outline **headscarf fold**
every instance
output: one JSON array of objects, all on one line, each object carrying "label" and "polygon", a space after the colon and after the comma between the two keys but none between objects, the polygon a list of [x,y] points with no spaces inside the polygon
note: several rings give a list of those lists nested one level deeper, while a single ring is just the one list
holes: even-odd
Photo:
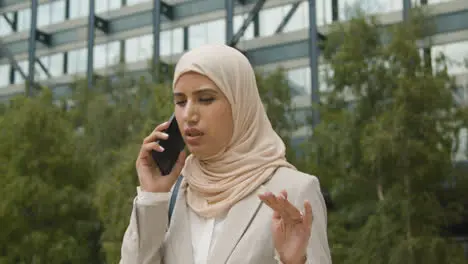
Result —
[{"label": "headscarf fold", "polygon": [[214,82],[227,98],[231,106],[233,118],[233,135],[229,143],[219,152],[211,157],[201,160],[192,154],[186,159],[186,163],[182,172],[185,180],[182,188],[186,193],[187,202],[191,209],[199,215],[206,218],[211,218],[227,212],[233,205],[254,191],[266,181],[278,167],[289,167],[295,169],[285,158],[285,144],[272,127],[260,98],[253,68],[246,57],[239,51],[226,45],[205,45],[185,53],[176,65],[173,83],[173,87],[181,75],[188,72],[195,72],[206,76]]}]

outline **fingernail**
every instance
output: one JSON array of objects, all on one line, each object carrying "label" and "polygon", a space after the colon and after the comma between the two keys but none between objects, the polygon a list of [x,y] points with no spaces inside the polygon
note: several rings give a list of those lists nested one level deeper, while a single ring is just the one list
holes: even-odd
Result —
[{"label": "fingernail", "polygon": [[163,132],[163,134],[162,132],[163,137],[167,139],[169,136],[168,134]]},{"label": "fingernail", "polygon": [[162,151],[166,150],[161,146],[159,146],[160,150]]}]

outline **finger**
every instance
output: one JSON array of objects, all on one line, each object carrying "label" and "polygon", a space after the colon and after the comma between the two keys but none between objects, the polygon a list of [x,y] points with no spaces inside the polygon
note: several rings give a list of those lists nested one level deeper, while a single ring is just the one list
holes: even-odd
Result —
[{"label": "finger", "polygon": [[301,222],[302,220],[302,216],[300,211],[283,196],[285,195],[280,194],[278,197],[278,198],[280,205],[284,211],[287,219],[288,220],[296,222]]},{"label": "finger", "polygon": [[167,140],[169,136],[167,133],[159,131],[154,131],[148,136],[144,139],[143,143],[147,143],[162,139],[163,140]]},{"label": "finger", "polygon": [[264,194],[260,194],[259,196],[262,201],[273,210],[278,212],[282,210],[281,209],[278,202],[276,198],[271,192],[268,192]]},{"label": "finger", "polygon": [[267,206],[268,205],[282,217],[284,218],[288,217],[286,212],[279,199],[275,195],[270,192],[266,195]]},{"label": "finger", "polygon": [[286,198],[284,199],[288,199],[288,194],[286,190],[282,190],[280,193]]},{"label": "finger", "polygon": [[170,124],[170,123],[171,122],[168,121],[164,122],[160,124],[157,126],[156,127],[152,132],[158,131],[162,131],[168,128]]},{"label": "finger", "polygon": [[151,142],[142,145],[142,152],[148,153],[152,151],[153,150],[160,152],[163,152],[164,150],[164,148],[160,146],[157,142]]},{"label": "finger", "polygon": [[313,221],[313,216],[312,207],[309,201],[306,200],[304,203],[304,218],[303,216],[304,222],[309,229],[311,228]]}]

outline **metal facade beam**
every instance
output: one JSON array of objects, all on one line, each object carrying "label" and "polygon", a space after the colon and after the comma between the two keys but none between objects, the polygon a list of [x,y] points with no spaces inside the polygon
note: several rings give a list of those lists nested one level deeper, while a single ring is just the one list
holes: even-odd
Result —
[{"label": "metal facade beam", "polygon": [[6,14],[3,14],[3,16],[6,21],[10,26],[13,30],[14,28],[14,21],[13,21],[9,18],[8,17]]},{"label": "metal facade beam", "polygon": [[47,46],[50,46],[51,42],[51,39],[50,34],[47,33],[43,31],[36,28],[35,30],[36,34],[35,40],[40,42]]},{"label": "metal facade beam", "polygon": [[235,5],[234,0],[225,0],[226,20],[226,30],[225,28],[226,34],[226,44],[228,44],[232,41],[234,34],[233,20],[234,14],[234,7]]},{"label": "metal facade beam", "polygon": [[298,1],[292,5],[290,9],[281,22],[278,26],[275,32],[277,34],[281,33],[284,29],[287,24],[295,13],[302,1]]},{"label": "metal facade beam", "polygon": [[94,23],[95,28],[99,29],[100,30],[106,34],[110,33],[109,32],[109,24],[108,20],[105,19],[95,14]]},{"label": "metal facade beam", "polygon": [[153,0],[153,60],[152,62],[154,78],[154,82],[158,82],[159,80],[159,74],[160,54],[160,39],[161,17],[161,11],[162,5],[161,0]]},{"label": "metal facade beam", "polygon": [[168,4],[164,1],[161,1],[161,13],[165,15],[167,19],[172,20],[174,19],[174,11],[173,6]]},{"label": "metal facade beam", "polygon": [[26,96],[33,96],[33,91],[35,84],[35,79],[36,47],[36,43],[38,34],[37,33],[37,16],[38,0],[31,0],[31,21],[29,38],[29,42],[28,49],[29,47],[28,66],[28,76],[26,88]]},{"label": "metal facade beam", "polygon": [[[232,46],[236,46],[239,41],[244,34],[247,28],[254,19],[258,17],[258,15],[266,0],[257,0],[256,4],[254,6],[249,13],[247,17],[243,22],[243,23],[237,33],[229,39],[228,45]],[[229,1],[233,1],[231,0],[226,0]],[[231,19],[232,21],[232,17],[231,15]]]},{"label": "metal facade beam", "polygon": [[[314,0],[308,0],[309,14],[309,63],[311,78],[311,101],[314,108],[320,103],[319,84],[319,72],[318,68],[319,52],[319,45],[317,36],[318,32],[317,28],[316,1]],[[312,118],[312,128],[319,124],[320,120],[320,114],[318,109],[313,109]]]},{"label": "metal facade beam", "polygon": [[[425,66],[432,72],[432,58],[431,49],[429,48],[424,48],[423,51],[423,57]],[[427,5],[428,3],[428,1],[426,0],[421,0],[420,3],[422,5]]]},{"label": "metal facade beam", "polygon": [[88,35],[87,46],[88,44],[87,51],[87,82],[88,88],[92,88],[94,83],[93,73],[94,71],[94,52],[95,30],[95,18],[96,20],[95,11],[95,0],[89,0],[89,4],[88,25]]},{"label": "metal facade beam", "polygon": [[340,0],[333,0],[331,1],[332,9],[332,21],[338,21],[339,19],[339,5],[338,1]]},{"label": "metal facade beam", "polygon": [[[453,32],[468,29],[468,1],[450,1],[450,2],[431,7],[431,13],[436,12],[436,15],[432,15],[435,24],[437,25],[435,34]],[[109,32],[108,36],[118,40],[125,38],[122,33],[147,27],[152,26],[152,6],[147,9],[135,9],[135,12],[120,16],[112,15],[115,11],[109,12]],[[86,24],[82,23],[72,23],[64,22],[64,26],[56,30],[50,30],[51,40],[51,50],[38,44],[38,51],[42,51],[41,56],[46,54],[55,47],[64,47],[72,45],[76,42],[77,48],[81,48],[80,43],[86,42],[86,35],[84,32],[86,29]],[[174,19],[176,20],[184,18],[207,15],[209,13],[218,11],[221,12],[225,9],[224,1],[216,0],[198,0],[194,1],[183,2],[173,5]],[[15,56],[27,54],[28,50],[27,39],[13,35],[4,37],[4,42],[8,48]],[[162,27],[168,20],[164,15],[161,19]],[[127,8],[122,8],[119,12],[123,12]],[[385,15],[379,15],[379,17],[385,17]],[[182,26],[187,26],[187,24],[182,24]],[[114,36],[119,33],[119,37]],[[247,0],[253,3],[253,0]],[[194,2],[199,3],[196,6]]]},{"label": "metal facade beam", "polygon": [[[14,69],[20,73],[21,77],[25,80],[29,79],[28,78],[28,77],[24,71],[21,68],[11,52],[7,49],[3,43],[2,39],[0,37],[0,58],[2,57],[6,57],[13,68]],[[10,82],[13,83],[12,77],[11,79],[10,77]]]},{"label": "metal facade beam", "polygon": [[[17,7],[20,8],[28,8],[32,6],[32,0],[0,0],[0,8],[3,9],[16,9]],[[53,2],[59,0],[38,0],[38,4]]]},{"label": "metal facade beam", "polygon": [[408,20],[410,15],[411,9],[411,0],[402,0],[403,2],[403,18],[406,22]]},{"label": "metal facade beam", "polygon": [[41,68],[44,72],[49,79],[51,76],[50,72],[49,71],[45,65],[44,65],[40,59],[36,58],[36,63],[38,63]]}]

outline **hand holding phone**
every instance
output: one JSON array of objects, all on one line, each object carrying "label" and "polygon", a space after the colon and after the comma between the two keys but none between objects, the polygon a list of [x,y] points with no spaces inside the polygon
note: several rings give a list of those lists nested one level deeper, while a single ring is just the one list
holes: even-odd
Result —
[{"label": "hand holding phone", "polygon": [[177,126],[175,128],[173,124],[177,125],[175,118],[171,117],[170,121],[159,125],[149,136],[145,138],[141,147],[139,155],[136,162],[136,167],[140,183],[140,187],[143,191],[154,192],[168,192],[171,188],[179,176],[184,165],[186,156],[183,150],[185,145]]},{"label": "hand holding phone", "polygon": [[185,145],[174,114],[173,114],[169,121],[169,127],[164,131],[169,137],[163,140],[160,139],[156,141],[165,151],[159,152],[152,149],[152,156],[163,176],[170,174],[173,168],[177,161],[180,152],[184,150]]}]

